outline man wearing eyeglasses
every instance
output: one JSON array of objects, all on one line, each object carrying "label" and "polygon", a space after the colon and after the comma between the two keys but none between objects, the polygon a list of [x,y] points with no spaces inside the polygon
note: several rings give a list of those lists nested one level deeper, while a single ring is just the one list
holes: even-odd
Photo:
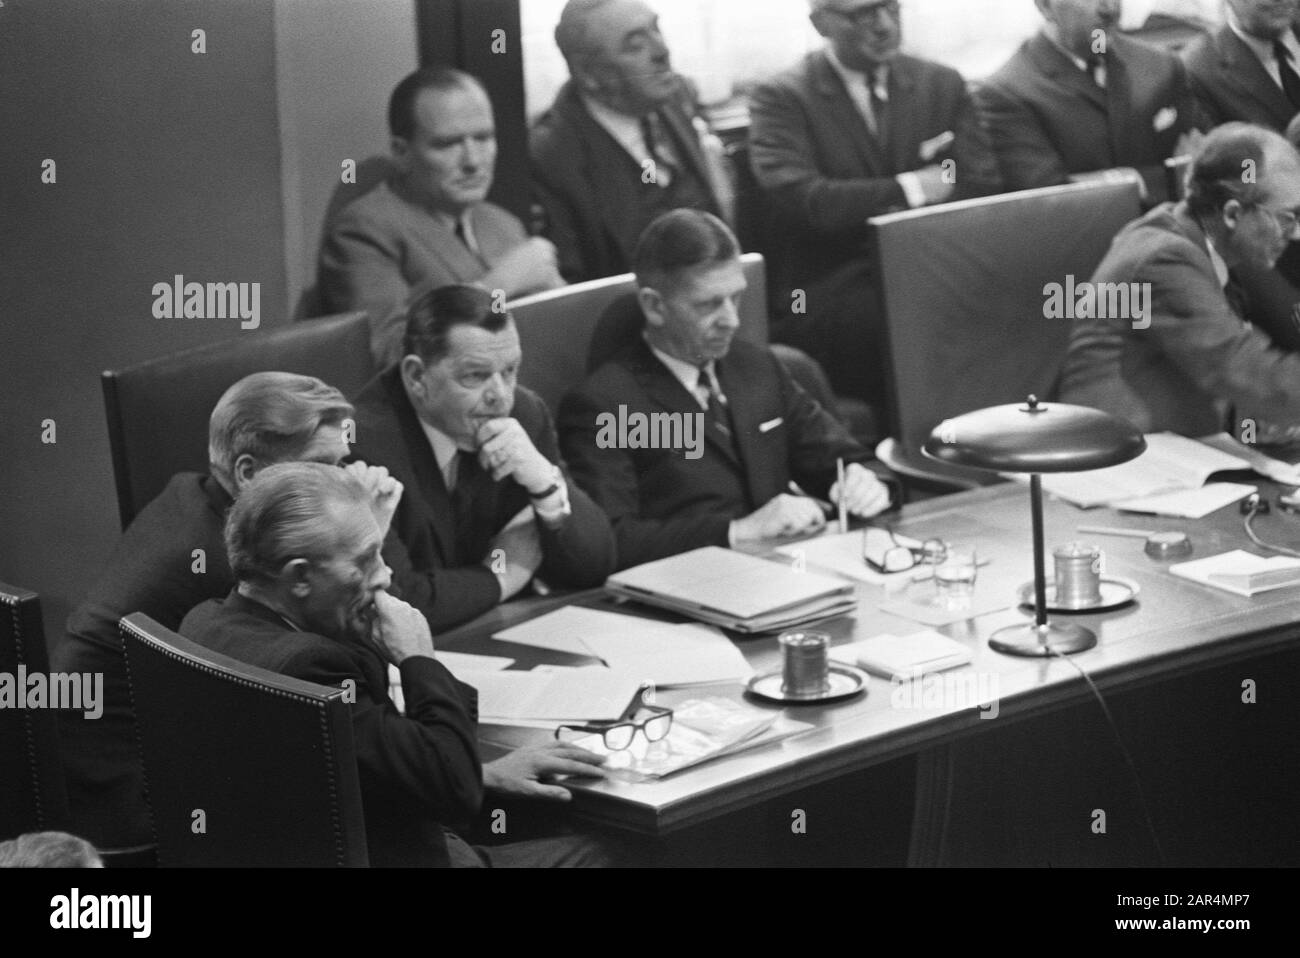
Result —
[{"label": "man wearing eyeglasses", "polygon": [[[1163,204],[1122,230],[1091,279],[1095,305],[1078,309],[1062,379],[1062,401],[1096,407],[1127,419],[1144,432],[1171,430],[1190,437],[1205,436],[1250,419],[1249,440],[1263,442],[1300,438],[1300,354],[1278,350],[1267,335],[1242,320],[1229,271],[1245,265],[1268,269],[1300,231],[1300,154],[1278,134],[1258,126],[1236,123],[1215,128],[1206,138],[1191,167],[1185,201]],[[1101,307],[1103,292],[1128,289],[1147,303],[1143,315],[1118,315]]]},{"label": "man wearing eyeglasses", "polygon": [[750,152],[753,171],[770,204],[780,248],[773,251],[769,284],[773,294],[773,338],[805,350],[823,365],[837,394],[857,396],[878,407],[884,407],[883,342],[875,302],[866,220],[871,216],[991,193],[999,188],[996,163],[961,76],[951,68],[901,54],[901,5],[895,0],[811,0],[811,21],[828,43],[791,69],[756,87],[751,98]]},{"label": "man wearing eyeglasses", "polygon": [[1148,206],[1167,199],[1165,159],[1188,154],[1195,148],[1197,113],[1183,66],[1175,56],[1125,38],[1118,31],[1120,0],[1035,0],[1044,22],[1039,32],[1023,44],[1007,63],[978,87],[976,98],[993,141],[1005,187],[1017,190],[1061,184],[1076,180],[1130,176],[1139,182]]}]

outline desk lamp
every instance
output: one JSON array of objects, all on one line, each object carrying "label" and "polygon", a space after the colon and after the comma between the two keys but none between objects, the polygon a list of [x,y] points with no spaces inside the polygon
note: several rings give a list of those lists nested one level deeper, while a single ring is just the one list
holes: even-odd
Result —
[{"label": "desk lamp", "polygon": [[1116,465],[1138,457],[1147,447],[1141,432],[1126,422],[1096,409],[1058,403],[1042,404],[1031,394],[1026,403],[988,407],[944,421],[933,430],[921,449],[926,456],[950,464],[987,470],[1029,474],[1034,558],[1035,622],[999,628],[990,638],[990,647],[1010,655],[1043,657],[1058,653],[1075,653],[1096,645],[1096,633],[1076,624],[1047,621],[1041,474],[1047,472],[1076,472]]}]

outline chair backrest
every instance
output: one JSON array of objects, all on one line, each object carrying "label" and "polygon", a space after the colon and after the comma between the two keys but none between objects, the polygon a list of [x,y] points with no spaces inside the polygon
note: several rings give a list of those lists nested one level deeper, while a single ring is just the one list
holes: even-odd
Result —
[{"label": "chair backrest", "polygon": [[181,471],[207,472],[208,421],[215,403],[229,386],[252,372],[281,371],[315,376],[352,397],[375,372],[369,346],[369,328],[365,313],[351,313],[267,331],[261,331],[146,361],[118,371],[104,371],[102,381],[121,524],[124,529],[143,506],[160,493],[174,474]]},{"label": "chair backrest", "polygon": [[[13,682],[9,691],[23,700],[4,703],[0,710],[0,841],[30,832],[69,829],[70,815],[60,755],[56,711],[48,695],[50,668],[38,595],[31,591],[0,582],[0,681]],[[45,707],[28,707],[28,685],[24,677],[46,675],[47,693]]]},{"label": "chair backrest", "polygon": [[[541,396],[553,413],[557,409],[561,398],[585,378],[589,348],[597,326],[610,306],[636,292],[635,277],[630,273],[572,285],[522,298],[506,304],[516,319],[524,359],[520,373],[520,381]],[[742,336],[754,342],[767,343],[768,324],[765,262],[760,254],[746,253],[741,258],[748,286],[740,305]],[[626,332],[626,321],[615,334],[622,335]]]},{"label": "chair backrest", "polygon": [[1053,395],[1070,336],[1070,319],[1046,319],[1047,284],[1061,284],[1067,296],[1069,283],[1087,283],[1118,230],[1140,213],[1138,190],[1135,183],[1088,182],[993,196],[873,218],[868,223],[880,272],[878,288],[886,330],[892,434],[906,457],[916,456],[932,429],[946,418],[988,406],[1021,401],[1030,393],[1046,399]]},{"label": "chair backrest", "polygon": [[344,690],[290,678],[214,653],[166,629],[139,612],[123,618],[120,623],[160,866],[364,866],[369,864],[350,713]]}]

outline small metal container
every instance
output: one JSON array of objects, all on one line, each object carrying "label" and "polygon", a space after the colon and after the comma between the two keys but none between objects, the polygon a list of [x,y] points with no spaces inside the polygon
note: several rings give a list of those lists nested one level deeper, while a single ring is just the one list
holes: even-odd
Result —
[{"label": "small metal container", "polygon": [[1076,542],[1071,542],[1054,550],[1055,570],[1055,601],[1058,606],[1070,608],[1084,608],[1101,602],[1100,583],[1100,551],[1094,546]]}]

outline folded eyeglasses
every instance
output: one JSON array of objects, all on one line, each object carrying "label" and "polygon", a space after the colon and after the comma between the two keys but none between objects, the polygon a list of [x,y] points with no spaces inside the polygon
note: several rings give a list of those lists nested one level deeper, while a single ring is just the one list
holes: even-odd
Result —
[{"label": "folded eyeglasses", "polygon": [[672,727],[673,709],[652,704],[646,701],[646,696],[651,693],[652,685],[646,683],[639,687],[625,710],[617,720],[561,725],[555,730],[555,739],[571,743],[592,734],[600,734],[606,748],[612,751],[620,751],[629,748],[638,729],[650,743],[662,740]]}]

